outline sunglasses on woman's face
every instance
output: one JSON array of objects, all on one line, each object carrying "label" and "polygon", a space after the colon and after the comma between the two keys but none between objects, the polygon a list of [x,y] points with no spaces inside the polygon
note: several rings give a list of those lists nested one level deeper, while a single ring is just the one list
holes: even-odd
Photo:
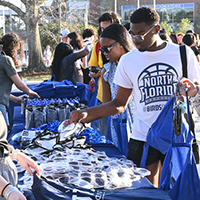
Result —
[{"label": "sunglasses on woman's face", "polygon": [[113,43],[110,47],[104,47],[98,49],[100,50],[104,53],[110,53],[111,49],[119,42],[117,42]]}]

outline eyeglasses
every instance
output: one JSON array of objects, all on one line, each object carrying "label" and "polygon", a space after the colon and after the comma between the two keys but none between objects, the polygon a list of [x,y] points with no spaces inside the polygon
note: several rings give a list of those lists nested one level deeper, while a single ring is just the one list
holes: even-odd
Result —
[{"label": "eyeglasses", "polygon": [[131,30],[130,29],[127,33],[131,38],[135,43],[135,39],[136,40],[140,42],[143,42],[144,41],[144,37],[156,26],[158,25],[156,23],[153,27],[148,30],[145,34],[141,35],[133,35]]},{"label": "eyeglasses", "polygon": [[103,47],[98,49],[100,50],[104,53],[105,52],[106,53],[110,53],[111,49],[119,42],[117,42],[113,43],[110,47]]}]

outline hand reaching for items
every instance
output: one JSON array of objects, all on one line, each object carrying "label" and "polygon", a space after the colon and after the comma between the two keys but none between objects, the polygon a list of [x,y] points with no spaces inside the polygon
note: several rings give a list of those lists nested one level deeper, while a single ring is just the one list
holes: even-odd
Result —
[{"label": "hand reaching for items", "polygon": [[16,151],[12,154],[12,157],[13,159],[18,161],[23,168],[32,176],[33,176],[33,172],[32,170],[33,168],[40,177],[42,170],[38,164],[32,159],[23,153],[18,150],[14,150]]},{"label": "hand reaching for items", "polygon": [[80,122],[86,118],[88,114],[88,113],[82,110],[77,110],[72,112],[68,122],[69,122],[69,124],[73,123],[77,124],[76,123]]}]

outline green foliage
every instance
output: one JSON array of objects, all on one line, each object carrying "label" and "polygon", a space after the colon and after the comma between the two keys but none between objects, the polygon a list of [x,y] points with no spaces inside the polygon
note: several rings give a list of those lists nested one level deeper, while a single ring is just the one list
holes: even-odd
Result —
[{"label": "green foliage", "polygon": [[176,33],[181,32],[184,34],[186,33],[186,31],[190,30],[194,27],[190,24],[190,20],[187,18],[183,19],[182,19],[180,23],[177,24],[177,29]]},{"label": "green foliage", "polygon": [[[55,24],[47,24],[41,27],[39,31],[41,40],[41,44],[44,46],[50,45],[50,46],[54,48],[60,41],[60,36],[58,30],[58,23],[53,23]],[[77,32],[81,37],[86,25],[82,24],[74,23],[76,24],[70,24],[62,23],[62,28],[61,30],[67,29],[71,32]],[[98,28],[90,24],[89,23],[88,28],[94,28],[95,31],[97,35],[97,32]]]},{"label": "green foliage", "polygon": [[[63,23],[62,26],[62,30],[65,29],[67,29],[71,32],[77,32],[81,37],[82,35],[82,34],[85,29],[85,25],[81,23],[82,24],[77,23],[69,24]],[[97,35],[98,27],[88,24],[88,28],[93,28],[95,31]]]},{"label": "green foliage", "polygon": [[0,37],[4,36],[3,35],[3,28],[0,28]]},{"label": "green foliage", "polygon": [[165,28],[165,32],[166,31],[168,35],[172,35],[170,34],[174,31],[173,30],[171,26],[171,25],[168,24],[167,21],[164,21],[160,23],[161,26],[164,30]]},{"label": "green foliage", "polygon": [[42,45],[44,46],[51,45],[49,46],[54,47],[59,41],[58,27],[58,23],[53,23],[55,24],[47,24],[41,27],[39,30],[41,42]]}]

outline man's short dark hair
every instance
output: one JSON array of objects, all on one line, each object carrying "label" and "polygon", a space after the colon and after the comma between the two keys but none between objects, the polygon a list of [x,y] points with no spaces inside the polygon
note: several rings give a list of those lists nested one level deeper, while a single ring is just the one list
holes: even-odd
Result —
[{"label": "man's short dark hair", "polygon": [[84,30],[82,34],[83,39],[87,38],[88,37],[93,37],[91,36],[96,35],[95,30],[92,28],[88,28]]},{"label": "man's short dark hair", "polygon": [[194,44],[195,42],[195,38],[194,34],[189,32],[190,33],[185,34],[182,41],[187,45],[190,46]]},{"label": "man's short dark hair", "polygon": [[159,14],[156,11],[156,10],[150,7],[142,7],[133,12],[130,18],[131,23],[135,24],[139,23],[143,23],[144,22],[148,25],[159,24],[160,18]]},{"label": "man's short dark hair", "polygon": [[103,13],[99,18],[98,20],[99,24],[104,21],[110,21],[112,23],[116,23],[121,24],[121,18],[119,14],[112,11],[108,11],[108,12]]}]

